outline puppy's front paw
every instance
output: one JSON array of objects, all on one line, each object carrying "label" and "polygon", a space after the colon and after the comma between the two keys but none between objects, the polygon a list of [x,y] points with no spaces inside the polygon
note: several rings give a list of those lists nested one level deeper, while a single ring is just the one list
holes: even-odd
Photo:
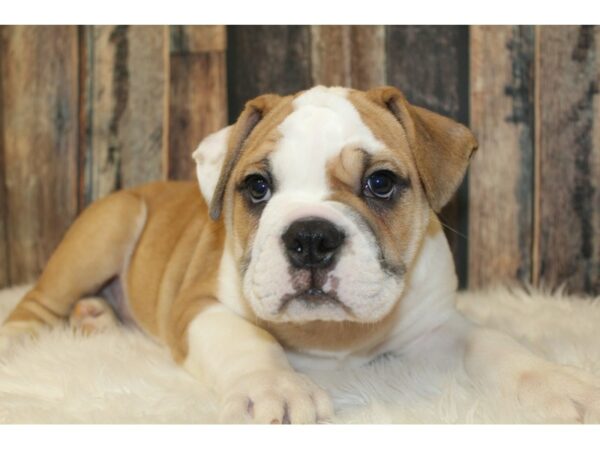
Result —
[{"label": "puppy's front paw", "polygon": [[314,383],[306,376],[290,370],[265,370],[251,373],[243,377],[230,388],[223,398],[221,417],[221,421],[229,423],[296,424],[314,423],[329,419],[333,413],[332,405],[328,394]]},{"label": "puppy's front paw", "polygon": [[520,403],[524,406],[538,412],[543,420],[547,422],[586,423],[600,423],[600,381],[591,375],[578,369],[565,366],[550,365],[546,367],[524,372],[520,375],[518,383],[518,394]]}]

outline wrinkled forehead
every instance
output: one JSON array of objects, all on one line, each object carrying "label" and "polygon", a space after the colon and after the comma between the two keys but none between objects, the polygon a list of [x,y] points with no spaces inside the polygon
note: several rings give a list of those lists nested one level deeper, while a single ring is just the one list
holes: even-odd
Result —
[{"label": "wrinkled forehead", "polygon": [[302,191],[303,195],[311,194],[318,196],[323,195],[327,190],[326,167],[327,162],[338,155],[344,148],[354,149],[373,154],[386,148],[383,142],[377,139],[349,97],[350,91],[343,88],[333,88],[317,87],[303,93],[293,100],[291,113],[276,127],[279,138],[269,158],[272,171],[278,181],[278,192]]}]

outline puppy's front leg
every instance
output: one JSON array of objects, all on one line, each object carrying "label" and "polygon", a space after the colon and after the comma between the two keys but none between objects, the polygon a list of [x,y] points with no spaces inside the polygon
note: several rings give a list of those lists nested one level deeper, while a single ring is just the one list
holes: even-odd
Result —
[{"label": "puppy's front leg", "polygon": [[222,401],[221,418],[223,422],[280,423],[313,423],[329,418],[332,414],[332,406],[328,395],[307,377],[294,371],[289,364],[283,349],[269,333],[238,316],[219,303],[215,302],[199,313],[190,323],[187,334],[188,350],[184,365],[190,372],[204,379],[218,390]]},{"label": "puppy's front leg", "polygon": [[546,422],[565,422],[572,423],[583,422],[600,423],[600,379],[582,370],[572,367],[557,364],[538,357],[507,335],[486,328],[471,328],[466,342],[465,367],[471,378],[496,388],[505,395],[516,396],[520,404],[527,410],[535,414],[539,420]]}]

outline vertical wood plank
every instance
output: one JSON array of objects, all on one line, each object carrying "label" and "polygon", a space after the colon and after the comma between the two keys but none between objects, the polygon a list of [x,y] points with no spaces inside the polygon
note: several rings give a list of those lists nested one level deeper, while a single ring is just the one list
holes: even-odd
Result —
[{"label": "vertical wood plank", "polygon": [[385,30],[385,26],[362,26],[351,26],[351,77],[352,87],[358,89],[365,90],[386,84],[386,59]]},{"label": "vertical wood plank", "polygon": [[472,26],[470,32],[471,81],[470,114],[471,127],[478,138],[480,149],[471,162],[469,181],[469,287],[477,288],[493,282],[515,279],[531,282],[531,257],[533,226],[533,161],[534,129],[534,28],[530,26]]},{"label": "vertical wood plank", "polygon": [[194,177],[194,165],[190,155],[203,137],[227,125],[227,110],[226,43],[226,26],[172,26],[171,31],[170,81],[169,146],[169,178],[178,179],[190,179]]},{"label": "vertical wood plank", "polygon": [[78,61],[77,28],[73,26],[10,26],[3,30],[0,60],[2,76],[3,126],[3,142],[6,184],[10,281],[15,284],[31,281],[38,274],[77,212]]},{"label": "vertical wood plank", "polygon": [[[7,214],[6,181],[4,150],[3,146],[4,140],[3,138],[4,134],[3,130],[4,126],[3,119],[3,106],[4,102],[2,85],[3,87],[3,74],[6,69],[0,58],[0,288],[10,285],[9,272],[8,233],[7,226],[8,219]],[[0,26],[0,55],[4,54],[5,37],[4,34],[7,26]]]},{"label": "vertical wood plank", "polygon": [[168,109],[168,39],[166,26],[91,26],[86,28],[88,50],[87,71],[90,80],[83,80],[90,89],[84,93],[83,107],[88,113],[86,127],[90,136],[83,142],[84,161],[83,184],[85,188],[82,203],[86,204],[115,190],[166,177],[165,159],[168,133],[167,113]]},{"label": "vertical wood plank", "polygon": [[[387,83],[401,89],[411,103],[421,106],[450,117],[464,124],[468,124],[468,85],[469,81],[468,26],[387,26],[386,31],[386,57]],[[454,257],[461,287],[466,286],[467,272],[467,242],[466,237],[468,225],[468,185],[466,179],[452,201],[443,210],[441,216]]]},{"label": "vertical wood plank", "polygon": [[345,86],[360,89],[368,89],[385,84],[385,28],[381,26],[326,26],[316,25],[311,27],[311,63],[313,84],[320,84],[332,86]]},{"label": "vertical wood plank", "polygon": [[539,215],[537,225],[535,280],[553,286],[566,282],[568,291],[600,294],[600,102],[600,26],[543,26],[538,29],[539,47],[538,75],[539,83],[537,111],[539,127],[539,171],[536,199]]},{"label": "vertical wood plank", "polygon": [[198,53],[218,51],[226,51],[226,28],[222,25],[203,25],[201,26],[171,26],[169,31],[170,39],[170,49],[171,53]]},{"label": "vertical wood plank", "polygon": [[320,84],[330,86],[345,86],[349,87],[351,84],[351,46],[350,27],[337,25],[331,26],[325,26],[317,25],[311,27],[311,61],[312,79],[314,84]]},{"label": "vertical wood plank", "polygon": [[240,113],[246,101],[261,94],[270,93],[287,94],[310,87],[312,83],[310,63],[310,26],[227,26],[227,40],[228,44],[227,59],[229,106],[229,120],[234,121]]}]

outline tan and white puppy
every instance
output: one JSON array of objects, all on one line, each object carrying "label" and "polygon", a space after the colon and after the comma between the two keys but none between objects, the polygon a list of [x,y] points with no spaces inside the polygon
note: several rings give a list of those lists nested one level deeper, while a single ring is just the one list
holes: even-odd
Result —
[{"label": "tan and white puppy", "polygon": [[182,182],[157,183],[115,193],[87,208],[73,225],[52,256],[38,282],[11,314],[1,330],[5,347],[14,336],[59,323],[70,316],[76,324],[86,312],[101,314],[97,299],[85,300],[101,292],[123,320],[130,319],[169,346],[175,359],[194,374],[208,381],[221,393],[223,421],[269,423],[307,423],[327,420],[333,413],[328,394],[295,369],[363,364],[382,354],[394,353],[432,360],[438,364],[462,364],[474,380],[515,398],[550,421],[597,421],[600,417],[600,382],[589,374],[542,360],[506,336],[468,324],[453,308],[457,283],[450,250],[435,213],[447,203],[462,180],[476,142],[468,128],[432,112],[410,105],[398,90],[386,86],[366,92],[321,86],[290,96],[265,95],[250,101],[235,124],[205,139],[194,154],[200,186]]}]

